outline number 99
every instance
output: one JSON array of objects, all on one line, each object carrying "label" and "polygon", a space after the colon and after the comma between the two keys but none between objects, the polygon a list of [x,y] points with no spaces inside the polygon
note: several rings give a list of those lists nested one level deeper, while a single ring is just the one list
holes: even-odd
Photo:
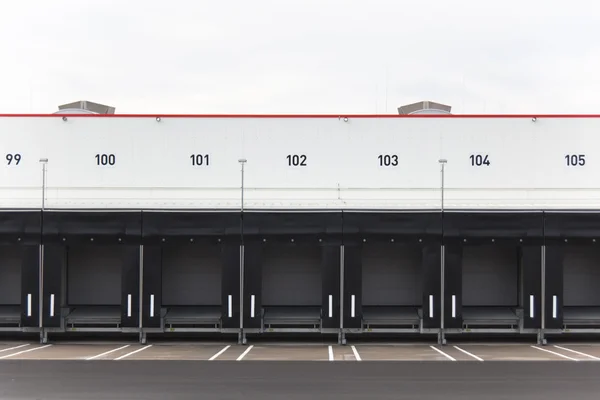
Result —
[{"label": "number 99", "polygon": [[21,155],[17,153],[15,154],[7,154],[6,156],[7,164],[10,165],[13,163],[14,160],[16,166],[17,165],[18,165],[21,160]]}]

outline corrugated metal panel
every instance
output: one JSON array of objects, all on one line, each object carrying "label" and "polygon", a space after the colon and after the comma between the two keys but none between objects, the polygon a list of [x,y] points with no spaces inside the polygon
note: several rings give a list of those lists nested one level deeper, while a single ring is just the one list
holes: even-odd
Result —
[{"label": "corrugated metal panel", "polygon": [[404,305],[417,305],[422,303],[422,269],[421,265],[422,253],[418,246],[406,246],[379,244],[372,245],[368,244],[363,247],[363,306]]},{"label": "corrugated metal panel", "polygon": [[320,306],[322,301],[322,283],[321,252],[318,246],[289,245],[278,247],[268,247],[265,251],[264,256],[262,284],[263,288],[263,306]]},{"label": "corrugated metal panel", "polygon": [[479,246],[465,247],[463,255],[463,306],[517,306],[519,289],[518,262],[518,253],[515,247],[488,245],[490,246]]},{"label": "corrugated metal panel", "polygon": [[68,256],[67,281],[68,305],[121,305],[122,264],[123,265],[121,246],[77,246],[69,249]]},{"label": "corrugated metal panel", "polygon": [[219,247],[207,245],[203,246],[195,245],[168,247],[163,250],[162,268],[163,290],[163,304],[167,306],[184,305],[221,305],[221,275],[222,271]]},{"label": "corrugated metal panel", "polygon": [[564,306],[600,306],[600,249],[595,247],[581,246],[569,246],[565,248],[563,265],[564,269]]}]

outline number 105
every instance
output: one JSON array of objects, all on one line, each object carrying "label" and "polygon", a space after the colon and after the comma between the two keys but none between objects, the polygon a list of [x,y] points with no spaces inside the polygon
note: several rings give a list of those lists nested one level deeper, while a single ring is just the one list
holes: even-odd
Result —
[{"label": "number 105", "polygon": [[584,166],[585,164],[585,155],[583,154],[576,155],[572,154],[574,155],[565,155],[566,165],[569,166]]}]

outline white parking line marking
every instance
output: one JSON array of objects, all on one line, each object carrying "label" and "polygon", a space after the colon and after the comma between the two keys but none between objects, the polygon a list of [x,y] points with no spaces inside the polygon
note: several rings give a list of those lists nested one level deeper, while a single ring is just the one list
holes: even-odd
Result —
[{"label": "white parking line marking", "polygon": [[484,360],[481,358],[461,348],[457,346],[452,346],[456,349],[474,358],[479,361],[483,362]]},{"label": "white parking line marking", "polygon": [[31,345],[29,344],[24,344],[22,345],[21,345],[13,347],[0,350],[0,352],[4,352],[17,349]]},{"label": "white parking line marking", "polygon": [[580,360],[570,357],[566,356],[556,352],[551,351],[546,349],[540,348],[536,346],[530,346],[535,349],[553,354],[563,358],[568,359],[574,361],[578,361]]},{"label": "white parking line marking", "polygon": [[114,349],[105,352],[88,358],[85,360],[93,360],[95,359],[109,354],[126,348],[130,346],[131,345],[127,345]]},{"label": "white parking line marking", "polygon": [[334,361],[334,356],[333,349],[331,345],[329,345],[328,348],[329,357],[329,361]]},{"label": "white parking line marking", "polygon": [[222,354],[228,349],[232,346],[228,345],[222,349],[210,358],[209,357],[209,361],[212,361],[218,357]]},{"label": "white parking line marking", "polygon": [[145,346],[140,348],[136,350],[121,356],[113,360],[120,360],[125,358],[129,356],[147,349],[153,346],[151,345],[147,345]]},{"label": "white parking line marking", "polygon": [[14,353],[0,357],[0,359],[4,359],[15,356],[21,354],[33,351],[38,350],[52,346],[52,344],[49,344],[47,345],[35,348],[22,351],[15,353]]},{"label": "white parking line marking", "polygon": [[357,361],[361,361],[361,358],[355,346],[353,346],[355,345],[351,346],[352,350]]},{"label": "white parking line marking", "polygon": [[571,352],[584,356],[588,357],[595,360],[600,360],[600,358],[578,351],[555,345],[554,347]]},{"label": "white parking line marking", "polygon": [[447,358],[451,360],[452,361],[456,361],[456,359],[455,359],[449,355],[433,346],[430,346],[432,349],[443,355]]},{"label": "white parking line marking", "polygon": [[251,345],[235,360],[237,361],[241,361],[250,351],[253,347],[253,345]]}]

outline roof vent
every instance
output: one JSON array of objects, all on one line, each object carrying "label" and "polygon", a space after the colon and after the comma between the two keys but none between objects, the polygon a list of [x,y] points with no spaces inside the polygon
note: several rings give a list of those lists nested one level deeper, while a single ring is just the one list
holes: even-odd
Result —
[{"label": "roof vent", "polygon": [[115,114],[115,107],[113,107],[92,102],[83,100],[76,102],[60,105],[57,114],[74,113],[82,113],[105,114]]},{"label": "roof vent", "polygon": [[451,110],[451,106],[446,105],[430,101],[421,101],[416,103],[405,105],[398,108],[399,115],[424,114],[450,114]]}]

